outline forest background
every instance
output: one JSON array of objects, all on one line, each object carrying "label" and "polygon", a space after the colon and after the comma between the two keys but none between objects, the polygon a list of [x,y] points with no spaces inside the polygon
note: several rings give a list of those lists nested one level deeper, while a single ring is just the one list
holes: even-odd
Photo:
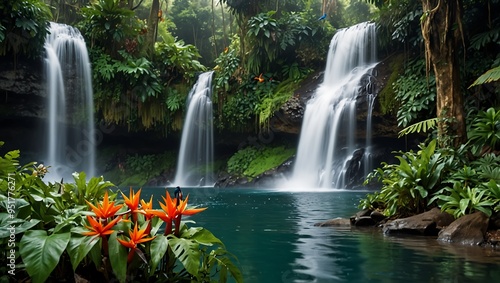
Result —
[{"label": "forest background", "polygon": [[[429,135],[445,137],[440,139],[442,147],[464,143],[467,139],[462,131],[483,110],[498,106],[499,26],[499,15],[493,12],[500,4],[495,0],[443,1],[452,16],[434,15],[440,1],[379,0],[365,1],[348,0],[260,1],[217,0],[135,1],[98,0],[94,1],[30,1],[11,0],[1,3],[0,52],[4,62],[40,59],[49,21],[66,23],[79,28],[87,42],[92,64],[97,124],[111,125],[116,130],[99,145],[100,168],[107,178],[119,184],[140,185],[168,180],[175,169],[179,139],[186,107],[186,97],[200,72],[215,70],[213,100],[215,113],[214,122],[221,145],[214,169],[251,179],[293,157],[298,140],[297,127],[277,130],[272,127],[271,119],[286,108],[302,108],[296,96],[297,90],[323,70],[329,43],[336,30],[365,21],[376,22],[380,59],[391,69],[384,88],[378,95],[376,107],[380,114],[398,121],[393,133],[412,125],[428,126],[438,130]],[[451,42],[448,48],[451,58],[443,57],[443,61],[458,60],[454,72],[437,72],[449,74],[447,78],[437,78],[438,82],[449,81],[454,85],[437,84],[431,61],[439,62],[440,46],[432,48],[425,25],[431,19],[435,22],[442,18],[441,26],[449,26]],[[458,95],[457,110],[443,111],[437,103],[443,88],[458,89],[443,96]],[[273,134],[273,141],[251,146],[250,138]],[[445,115],[463,118],[459,126]],[[438,25],[430,29],[428,24],[427,31],[438,32]],[[499,144],[495,141],[489,144],[495,149]],[[408,132],[416,132],[417,128],[410,128]]]}]

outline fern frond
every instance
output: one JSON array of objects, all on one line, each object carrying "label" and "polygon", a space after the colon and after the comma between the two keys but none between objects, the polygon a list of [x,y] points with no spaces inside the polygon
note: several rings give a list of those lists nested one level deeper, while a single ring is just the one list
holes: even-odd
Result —
[{"label": "fern frond", "polygon": [[414,133],[426,132],[429,130],[436,128],[438,118],[436,117],[437,118],[433,118],[422,121],[411,125],[407,127],[400,131],[398,137]]},{"label": "fern frond", "polygon": [[498,66],[494,68],[489,70],[476,79],[469,87],[469,88],[479,85],[496,81],[500,80],[500,66]]}]

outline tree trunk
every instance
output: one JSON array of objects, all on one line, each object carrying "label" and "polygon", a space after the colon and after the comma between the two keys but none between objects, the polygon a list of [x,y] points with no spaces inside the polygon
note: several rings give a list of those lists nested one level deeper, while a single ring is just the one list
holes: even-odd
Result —
[{"label": "tree trunk", "polygon": [[461,19],[463,6],[462,0],[422,0],[423,14],[421,21],[422,34],[424,39],[427,70],[429,73],[431,66],[434,72],[436,80],[438,128],[438,140],[441,147],[452,146],[458,147],[461,144],[465,143],[467,139],[465,123],[465,118],[463,96],[460,87],[460,77],[457,52],[462,33]]},{"label": "tree trunk", "polygon": [[159,17],[158,19],[159,7],[159,0],[153,0],[148,20],[148,24],[146,37],[146,41],[145,48],[147,48],[146,52],[151,57],[149,58],[153,58],[154,52],[154,45],[156,41],[158,23]]}]

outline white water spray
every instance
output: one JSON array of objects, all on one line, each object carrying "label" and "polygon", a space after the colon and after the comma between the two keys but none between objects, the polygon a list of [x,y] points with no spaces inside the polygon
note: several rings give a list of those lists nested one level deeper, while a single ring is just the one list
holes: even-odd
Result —
[{"label": "white water spray", "polygon": [[[345,185],[346,166],[359,146],[356,141],[356,100],[360,93],[360,89],[368,86],[360,86],[360,82],[375,67],[376,51],[375,25],[371,23],[362,23],[348,28],[339,30],[331,40],[323,82],[318,88],[313,97],[306,106],[298,149],[292,177],[287,183],[286,187],[318,187],[343,189]],[[369,152],[368,148],[371,144],[371,129],[367,129],[367,135],[364,153],[364,159],[369,159]],[[371,117],[368,126],[371,128]]]},{"label": "white water spray", "polygon": [[213,71],[209,71],[201,74],[188,95],[188,108],[182,132],[181,143],[175,179],[174,184],[180,186],[212,186],[215,182],[212,169],[214,156],[213,149],[213,119],[211,95],[212,95],[212,79]]},{"label": "white water spray", "polygon": [[48,179],[59,181],[62,177],[68,180],[73,172],[85,171],[88,176],[93,176],[95,172],[95,140],[93,94],[92,90],[91,69],[87,50],[84,39],[78,30],[70,26],[51,22],[50,33],[47,37],[45,42],[46,60],[46,73],[48,100],[47,114],[48,125],[46,165],[50,166]]}]

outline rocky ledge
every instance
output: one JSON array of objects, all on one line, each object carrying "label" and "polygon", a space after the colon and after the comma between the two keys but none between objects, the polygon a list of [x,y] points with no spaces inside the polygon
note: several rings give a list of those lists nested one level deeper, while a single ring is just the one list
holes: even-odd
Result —
[{"label": "rocky ledge", "polygon": [[437,241],[460,244],[465,245],[489,247],[500,250],[500,212],[494,214],[490,217],[480,211],[455,219],[452,215],[442,211],[436,207],[430,210],[407,218],[392,219],[388,219],[378,211],[366,210],[360,211],[348,219],[342,218],[337,218],[314,224],[315,226],[328,227],[336,226],[347,227],[375,227],[381,229],[385,235],[416,235],[433,237],[437,237]]}]

